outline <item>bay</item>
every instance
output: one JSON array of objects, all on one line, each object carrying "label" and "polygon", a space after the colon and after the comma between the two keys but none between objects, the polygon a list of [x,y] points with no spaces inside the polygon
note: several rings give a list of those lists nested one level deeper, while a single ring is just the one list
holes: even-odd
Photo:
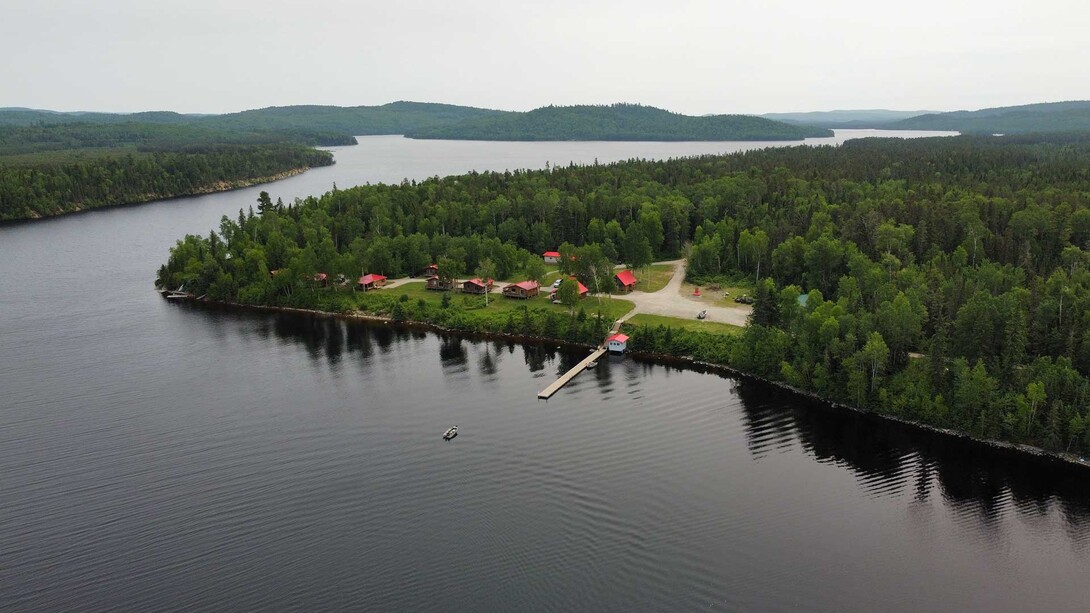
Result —
[{"label": "bay", "polygon": [[[0,610],[321,610],[348,608],[387,610],[1084,610],[1090,589],[1083,579],[1090,568],[1090,498],[1084,473],[862,416],[836,411],[757,383],[617,357],[581,376],[546,403],[535,393],[582,356],[578,352],[444,336],[321,318],[238,312],[167,303],[150,289],[170,245],[186,233],[206,233],[266,190],[286,201],[366,182],[395,182],[456,173],[737,151],[766,143],[488,143],[363,137],[359,146],[334,149],[338,164],[265,186],[0,227]],[[455,422],[461,434],[448,444],[440,435]],[[872,132],[838,131],[831,144]]]}]

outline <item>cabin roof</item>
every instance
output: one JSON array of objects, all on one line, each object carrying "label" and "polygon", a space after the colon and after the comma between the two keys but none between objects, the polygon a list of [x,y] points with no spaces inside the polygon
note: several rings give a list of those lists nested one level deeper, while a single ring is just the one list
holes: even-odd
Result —
[{"label": "cabin roof", "polygon": [[556,251],[548,251],[543,253],[543,257],[559,257],[560,253]]},{"label": "cabin roof", "polygon": [[533,280],[528,280],[517,283],[514,283],[507,286],[508,287],[518,287],[522,289],[527,290],[537,289],[539,286],[537,282]]},{"label": "cabin roof", "polygon": [[[474,278],[466,281],[463,283],[476,285],[484,288],[485,283],[482,279],[478,278]],[[493,279],[489,279],[488,282],[493,283]]]},{"label": "cabin roof", "polygon": [[383,275],[377,274],[368,274],[360,277],[359,282],[361,284],[370,284],[381,280],[385,280],[387,277]]},{"label": "cabin roof", "polygon": [[631,270],[623,270],[615,275],[615,278],[625,286],[634,285],[638,282]]},{"label": "cabin roof", "polygon": [[621,342],[626,342],[629,338],[626,334],[617,333],[607,339],[610,342],[614,341]]}]

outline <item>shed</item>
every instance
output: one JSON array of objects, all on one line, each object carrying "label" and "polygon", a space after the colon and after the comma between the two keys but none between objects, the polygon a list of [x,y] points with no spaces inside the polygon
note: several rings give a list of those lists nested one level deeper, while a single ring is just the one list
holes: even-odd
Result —
[{"label": "shed", "polygon": [[359,289],[366,291],[383,287],[385,284],[387,277],[379,274],[368,274],[359,278],[358,283]]},{"label": "shed", "polygon": [[614,279],[618,286],[618,289],[625,293],[630,292],[634,289],[638,281],[631,270],[623,270],[615,275]]},{"label": "shed", "polygon": [[560,258],[560,253],[556,251],[548,251],[543,253],[543,259],[545,263],[558,263]]},{"label": "shed", "polygon": [[445,291],[453,289],[453,280],[444,280],[435,274],[427,278],[425,286],[427,290],[436,290]]},{"label": "shed", "polygon": [[492,279],[483,280],[479,278],[475,278],[463,282],[462,290],[464,293],[481,294],[485,294],[492,289],[494,282]]},{"label": "shed", "polygon": [[531,280],[510,284],[504,287],[502,292],[505,297],[513,298],[526,299],[537,296],[539,292],[539,286],[537,281]]},{"label": "shed", "polygon": [[616,353],[624,353],[627,345],[628,335],[617,333],[607,339],[607,347],[608,351]]}]

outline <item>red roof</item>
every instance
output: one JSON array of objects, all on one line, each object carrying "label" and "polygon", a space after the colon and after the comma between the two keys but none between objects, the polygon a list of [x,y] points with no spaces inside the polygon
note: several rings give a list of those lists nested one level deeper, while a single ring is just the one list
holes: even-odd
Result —
[{"label": "red roof", "polygon": [[[479,278],[475,278],[464,282],[476,285],[480,287],[484,287],[486,283]],[[490,284],[494,282],[492,279],[487,280]]]},{"label": "red roof", "polygon": [[608,338],[607,341],[612,341],[625,342],[630,338],[624,334],[618,333]]},{"label": "red roof", "polygon": [[362,276],[359,280],[359,284],[366,285],[374,283],[378,281],[384,280],[388,277],[382,275],[376,274],[369,274]]},{"label": "red roof", "polygon": [[559,257],[560,253],[556,251],[548,251],[543,253],[543,257]]},{"label": "red roof", "polygon": [[319,281],[323,281],[327,279],[327,274],[325,273],[316,273],[314,277],[314,280]]},{"label": "red roof", "polygon": [[[579,295],[585,294],[590,290],[586,287],[574,277],[570,277],[571,280],[575,280],[577,282]],[[552,290],[550,294],[555,294],[558,288]]]},{"label": "red roof", "polygon": [[537,282],[533,280],[528,280],[522,282],[511,284],[516,287],[526,290],[530,290],[537,289],[539,286]]},{"label": "red roof", "polygon": [[615,278],[625,286],[634,285],[638,282],[631,270],[623,270],[615,275]]}]

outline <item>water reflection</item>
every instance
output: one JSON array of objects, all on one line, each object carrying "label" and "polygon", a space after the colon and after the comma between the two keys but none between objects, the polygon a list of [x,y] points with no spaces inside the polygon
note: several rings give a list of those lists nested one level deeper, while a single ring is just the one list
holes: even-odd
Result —
[{"label": "water reflection", "polygon": [[[732,382],[730,398],[736,397],[746,444],[753,460],[800,449],[817,462],[835,465],[854,473],[861,490],[874,497],[902,497],[919,509],[935,501],[936,493],[963,525],[974,525],[985,531],[994,530],[1003,515],[1013,509],[1024,520],[1042,519],[1059,510],[1073,542],[1087,542],[1090,513],[1090,492],[1084,486],[1085,472],[1054,461],[1024,456],[830,407],[757,382],[735,379],[719,373],[708,373]],[[425,342],[430,333],[391,326],[290,314],[222,312],[213,318],[219,328],[229,319],[245,320],[250,324],[232,329],[301,345],[311,359],[336,365],[346,353],[361,358],[371,357],[376,348],[385,355],[402,344]],[[559,376],[585,358],[585,350],[560,348],[554,345],[519,344],[504,340],[477,340],[451,334],[439,335],[439,358],[445,376],[463,374],[472,364],[486,380],[498,377],[503,355],[522,351],[524,366],[531,372]],[[604,358],[605,362],[581,377],[591,376],[602,393],[611,391],[614,374],[609,361],[622,358]],[[678,373],[684,368],[638,361],[637,374],[644,376]]]}]

